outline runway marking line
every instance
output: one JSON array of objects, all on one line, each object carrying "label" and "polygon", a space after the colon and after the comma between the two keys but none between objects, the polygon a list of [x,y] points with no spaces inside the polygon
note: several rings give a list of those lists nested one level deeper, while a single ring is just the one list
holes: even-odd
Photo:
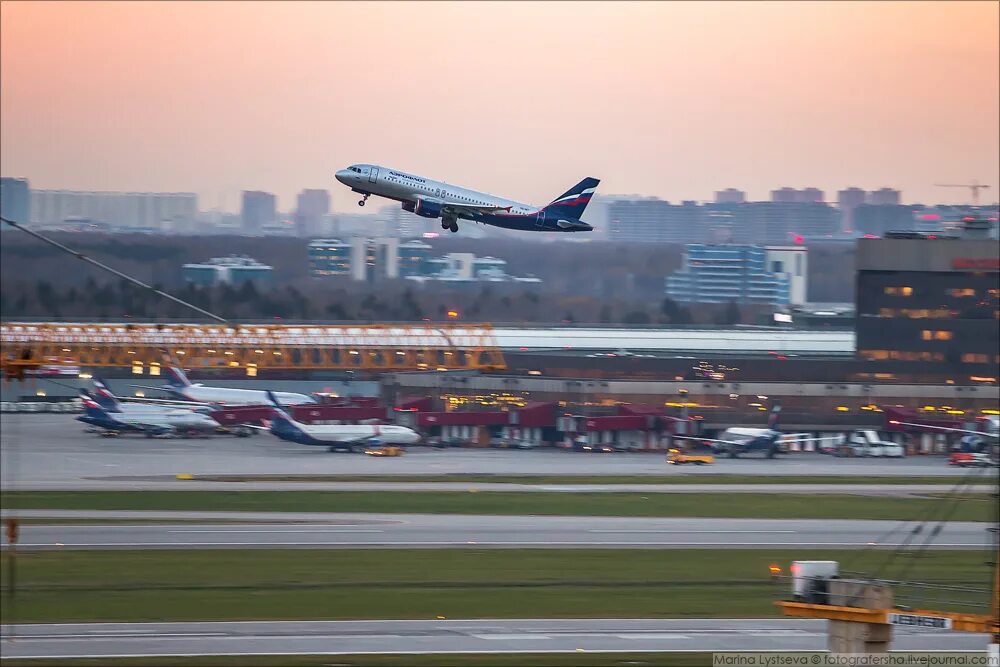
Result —
[{"label": "runway marking line", "polygon": [[591,529],[586,532],[595,533],[625,533],[684,534],[774,534],[778,533],[787,534],[794,534],[800,531],[790,530],[701,530],[697,529],[687,530],[672,530],[638,529],[633,530],[627,529]]},{"label": "runway marking line", "polygon": [[279,527],[267,530],[253,529],[218,530],[204,529],[168,530],[167,534],[180,534],[211,533],[215,534],[226,533],[269,534],[279,533],[283,534],[304,533],[310,534],[323,533],[337,534],[344,533],[383,533],[383,530],[371,529],[339,529],[335,528],[321,529],[283,529]]}]

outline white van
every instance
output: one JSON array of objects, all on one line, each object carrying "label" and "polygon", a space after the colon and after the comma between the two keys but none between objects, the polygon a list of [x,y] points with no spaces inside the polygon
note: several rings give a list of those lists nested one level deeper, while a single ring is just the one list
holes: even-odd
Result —
[{"label": "white van", "polygon": [[875,457],[902,458],[905,454],[903,445],[882,439],[876,430],[854,430],[848,438],[847,443],[851,450],[853,456],[864,457]]}]

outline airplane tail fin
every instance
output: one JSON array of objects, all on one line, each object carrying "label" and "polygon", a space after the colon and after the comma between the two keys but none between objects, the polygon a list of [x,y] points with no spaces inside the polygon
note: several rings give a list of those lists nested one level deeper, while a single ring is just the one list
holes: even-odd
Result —
[{"label": "airplane tail fin", "polygon": [[271,422],[271,432],[276,436],[294,440],[296,437],[301,435],[301,430],[298,425],[292,417],[282,409],[276,397],[272,391],[267,390],[266,393],[272,405],[273,416]]},{"label": "airplane tail fin", "polygon": [[780,417],[781,407],[779,403],[775,403],[771,410],[768,421],[768,428],[775,431],[780,431]]},{"label": "airplane tail fin", "polygon": [[106,410],[110,412],[122,412],[121,402],[114,394],[103,380],[96,376],[92,379],[96,390],[93,400]]},{"label": "airplane tail fin", "polygon": [[94,419],[106,420],[110,417],[105,409],[90,397],[88,393],[81,391],[81,397],[83,404],[85,416]]},{"label": "airplane tail fin", "polygon": [[164,360],[163,371],[165,375],[167,384],[170,388],[178,389],[193,386],[186,375],[177,362],[164,352]]},{"label": "airplane tail fin", "polygon": [[545,212],[560,216],[579,220],[590,201],[600,181],[597,179],[588,177],[543,208]]}]

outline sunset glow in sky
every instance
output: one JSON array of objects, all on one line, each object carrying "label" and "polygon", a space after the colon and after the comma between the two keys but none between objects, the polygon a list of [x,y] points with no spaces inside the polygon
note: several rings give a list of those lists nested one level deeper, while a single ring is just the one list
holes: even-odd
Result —
[{"label": "sunset glow in sky", "polygon": [[997,200],[1000,156],[1000,3],[994,2],[496,2],[442,3],[346,2],[3,2],[0,6],[0,172],[26,178],[38,189],[197,191],[201,207],[237,210],[240,189],[272,190],[287,210],[300,188],[328,187],[337,210],[356,210],[356,196],[332,179],[336,170],[354,162],[373,162],[532,203],[545,203],[584,176],[602,178],[599,194],[635,193],[671,199],[711,199],[714,190],[735,186],[761,200],[777,186],[822,187],[830,200],[841,187],[898,187],[907,202],[965,202],[969,194],[932,186],[975,179],[993,186],[986,199]]}]

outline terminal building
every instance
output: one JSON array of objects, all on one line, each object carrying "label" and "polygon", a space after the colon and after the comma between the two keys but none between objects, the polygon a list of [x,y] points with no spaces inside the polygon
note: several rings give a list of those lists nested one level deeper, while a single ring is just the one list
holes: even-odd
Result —
[{"label": "terminal building", "polygon": [[873,362],[896,361],[918,362],[929,368],[947,369],[953,382],[962,383],[979,378],[991,378],[995,383],[1000,359],[1000,242],[988,237],[988,220],[969,219],[961,237],[943,238],[939,235],[907,234],[907,238],[859,239],[857,248],[857,346],[859,359]]}]

